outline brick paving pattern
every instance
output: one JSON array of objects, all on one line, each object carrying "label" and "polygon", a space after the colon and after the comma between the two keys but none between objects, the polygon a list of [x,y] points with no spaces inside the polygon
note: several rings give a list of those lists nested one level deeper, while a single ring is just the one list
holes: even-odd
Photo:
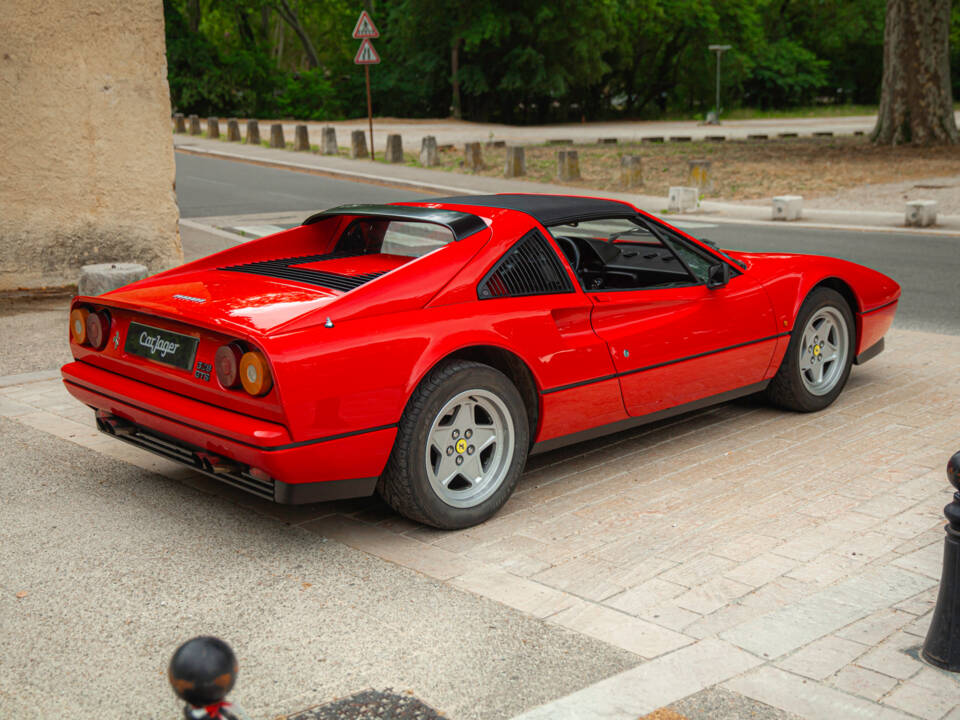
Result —
[{"label": "brick paving pattern", "polygon": [[786,413],[749,399],[533,458],[513,498],[499,515],[481,526],[458,532],[435,531],[400,518],[375,499],[286,508],[262,502],[95,432],[91,411],[70,399],[58,380],[24,377],[16,384],[0,383],[0,415],[215,493],[395,563],[634,653],[640,665],[523,716],[527,718],[579,718],[587,706],[597,718],[637,718],[714,685],[799,717],[960,718],[960,679],[918,660],[937,591],[943,540],[942,508],[951,498],[943,467],[960,445],[960,337],[896,330],[889,334],[886,353],[853,371],[848,387],[832,408],[814,415]]}]

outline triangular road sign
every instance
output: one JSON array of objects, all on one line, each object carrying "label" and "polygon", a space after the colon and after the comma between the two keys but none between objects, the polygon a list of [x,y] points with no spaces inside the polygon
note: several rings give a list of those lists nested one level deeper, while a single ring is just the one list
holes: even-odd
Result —
[{"label": "triangular road sign", "polygon": [[380,63],[380,58],[373,46],[369,38],[363,38],[361,45],[354,59],[354,63],[367,65]]},{"label": "triangular road sign", "polygon": [[379,38],[379,33],[366,10],[363,10],[360,15],[352,35],[354,39],[375,38]]}]

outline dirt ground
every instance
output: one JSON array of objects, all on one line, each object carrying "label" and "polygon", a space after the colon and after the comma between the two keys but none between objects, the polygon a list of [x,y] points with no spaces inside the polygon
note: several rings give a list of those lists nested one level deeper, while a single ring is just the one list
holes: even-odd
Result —
[{"label": "dirt ground", "polygon": [[[765,198],[780,194],[798,194],[808,198],[824,197],[861,186],[956,176],[960,170],[960,147],[876,147],[864,137],[818,137],[753,140],[577,145],[582,179],[564,184],[602,190],[623,191],[628,189],[620,181],[619,164],[622,155],[640,155],[643,163],[643,186],[635,189],[642,194],[667,196],[669,186],[688,184],[688,161],[709,160],[713,190],[703,193],[708,199],[741,201]],[[539,145],[526,147],[527,179],[546,182],[556,181],[557,151],[572,146]],[[502,176],[506,149],[484,146],[483,151],[484,169],[476,174]],[[462,147],[447,147],[440,151],[441,167],[452,172],[464,172]],[[409,154],[408,164],[418,165],[415,155]],[[960,197],[960,184],[952,191]]]}]

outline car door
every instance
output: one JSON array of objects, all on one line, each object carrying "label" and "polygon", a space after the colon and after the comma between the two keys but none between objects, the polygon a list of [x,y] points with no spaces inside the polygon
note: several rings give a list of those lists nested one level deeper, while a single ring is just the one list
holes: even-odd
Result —
[{"label": "car door", "polygon": [[595,331],[606,343],[617,373],[627,412],[633,416],[646,415],[761,382],[769,365],[776,342],[775,318],[765,291],[745,273],[731,278],[725,286],[711,289],[702,284],[679,287],[589,292],[594,305],[591,320]]},{"label": "car door", "polygon": [[[617,375],[627,412],[635,417],[650,414],[762,382],[778,339],[773,308],[764,289],[732,262],[723,261],[671,229],[640,215],[569,223],[548,228],[564,250],[592,304],[591,322],[595,332],[606,344]],[[708,288],[709,271],[720,263],[727,268],[727,282]]]}]

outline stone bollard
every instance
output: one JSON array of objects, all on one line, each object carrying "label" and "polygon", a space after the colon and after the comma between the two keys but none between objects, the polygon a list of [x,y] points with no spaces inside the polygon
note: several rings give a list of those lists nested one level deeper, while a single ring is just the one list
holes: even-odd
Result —
[{"label": "stone bollard", "polygon": [[209,117],[207,120],[207,137],[210,139],[218,139],[220,136],[219,127],[219,123],[218,118],[214,117]]},{"label": "stone bollard", "polygon": [[420,164],[424,167],[433,167],[439,164],[438,149],[435,136],[426,136],[422,138],[419,160]]},{"label": "stone bollard", "polygon": [[175,113],[173,117],[174,123],[174,132],[179,133],[186,133],[186,127],[185,118],[183,113]]},{"label": "stone bollard", "polygon": [[295,126],[295,133],[293,150],[298,151],[304,151],[309,152],[311,149],[309,140],[308,129],[305,124],[300,124]]},{"label": "stone bollard", "polygon": [[261,141],[260,137],[259,124],[257,120],[250,120],[247,122],[246,135],[246,144],[260,145]]},{"label": "stone bollard", "polygon": [[282,149],[286,147],[284,136],[283,128],[282,124],[276,123],[271,125],[269,146],[272,148],[280,148]]},{"label": "stone bollard", "polygon": [[577,180],[581,178],[578,155],[578,151],[574,150],[561,150],[557,152],[557,176],[559,180],[564,181]]},{"label": "stone bollard", "polygon": [[483,162],[481,145],[478,141],[471,143],[465,143],[464,148],[464,167],[471,170],[478,170],[483,168]]},{"label": "stone bollard", "polygon": [[386,162],[391,163],[402,163],[404,159],[402,147],[402,136],[399,134],[388,134],[386,143],[385,156]]},{"label": "stone bollard", "polygon": [[241,709],[224,700],[235,684],[238,673],[238,664],[235,654],[228,644],[216,637],[200,636],[183,643],[174,653],[168,666],[168,679],[176,695],[187,704],[182,716],[196,720],[225,720],[238,717],[243,718],[248,717]]},{"label": "stone bollard", "polygon": [[775,196],[772,201],[772,220],[794,221],[801,219],[802,209],[802,196],[795,195]]},{"label": "stone bollard", "polygon": [[504,171],[504,177],[508,178],[522,176],[526,174],[525,165],[525,148],[522,146],[512,146],[506,148],[506,155]]},{"label": "stone bollard", "polygon": [[913,201],[908,201],[905,206],[905,223],[908,226],[923,227],[931,226],[936,223],[938,208],[937,202],[932,200],[915,200]]},{"label": "stone bollard", "polygon": [[628,155],[623,155],[620,160],[620,179],[621,185],[627,188],[639,187],[643,185],[642,160],[640,156]]},{"label": "stone bollard", "polygon": [[191,114],[188,119],[189,121],[189,134],[194,135],[200,135],[202,131],[199,118],[196,114]]},{"label": "stone bollard", "polygon": [[354,130],[351,134],[351,145],[350,158],[357,159],[369,157],[366,140],[366,136],[364,130]]},{"label": "stone bollard", "polygon": [[697,187],[700,193],[709,193],[713,191],[713,183],[711,171],[711,161],[703,159],[688,160],[688,185]]},{"label": "stone bollard", "polygon": [[668,204],[668,211],[681,213],[696,210],[699,203],[698,191],[696,187],[676,186],[669,187]]},{"label": "stone bollard", "polygon": [[147,277],[148,272],[145,265],[133,263],[101,263],[82,266],[80,278],[78,284],[78,295],[97,296],[117,289]]},{"label": "stone bollard", "polygon": [[956,452],[949,460],[947,466],[947,478],[955,489],[952,502],[943,509],[947,520],[942,569],[938,596],[933,615],[921,653],[923,658],[935,666],[954,672],[960,672],[960,452]]},{"label": "stone bollard", "polygon": [[335,126],[327,126],[322,129],[321,140],[321,154],[326,155],[338,155],[338,149]]},{"label": "stone bollard", "polygon": [[227,140],[231,142],[241,142],[241,137],[238,119],[232,118],[228,120],[227,127]]}]

